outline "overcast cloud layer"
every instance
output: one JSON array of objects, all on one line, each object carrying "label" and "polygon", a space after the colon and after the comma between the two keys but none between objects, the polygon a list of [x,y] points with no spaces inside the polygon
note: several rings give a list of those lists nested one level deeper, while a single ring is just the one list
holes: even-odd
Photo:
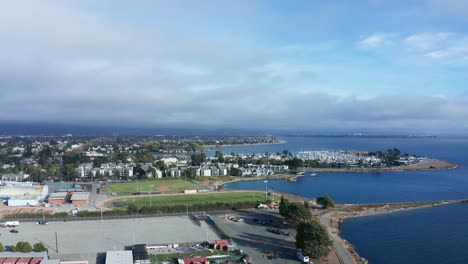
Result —
[{"label": "overcast cloud layer", "polygon": [[292,1],[206,1],[15,1],[0,1],[0,122],[43,122],[97,125],[105,124],[126,126],[204,128],[345,129],[362,130],[383,129],[435,133],[447,131],[468,132],[468,4],[464,1],[402,1],[319,1]]}]

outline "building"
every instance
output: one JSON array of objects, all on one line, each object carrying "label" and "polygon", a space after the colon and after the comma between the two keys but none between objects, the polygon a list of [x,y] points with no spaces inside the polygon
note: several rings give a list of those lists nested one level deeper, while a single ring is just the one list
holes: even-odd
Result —
[{"label": "building", "polygon": [[73,205],[87,205],[89,202],[90,193],[88,192],[77,192],[72,194],[71,199],[70,199]]},{"label": "building", "polygon": [[77,176],[80,178],[86,178],[90,177],[93,167],[93,163],[82,163],[76,168]]},{"label": "building", "polygon": [[197,176],[211,176],[211,169],[209,168],[203,167],[197,170]]},{"label": "building", "polygon": [[132,251],[134,264],[151,264],[148,252],[145,244],[138,244],[133,246],[132,247]]},{"label": "building", "polygon": [[210,263],[206,257],[194,257],[192,258],[188,258],[178,259],[178,264],[208,264]]},{"label": "building", "polygon": [[128,250],[124,250],[126,251],[110,251],[106,252],[106,260],[105,264],[133,264],[133,256],[132,251]]},{"label": "building", "polygon": [[67,192],[57,192],[55,193],[51,193],[49,196],[48,201],[50,204],[59,205],[63,204],[66,202],[69,195],[69,193]]},{"label": "building", "polygon": [[24,181],[29,178],[30,175],[28,174],[15,174],[9,173],[11,174],[3,174],[2,177],[2,181],[16,182],[20,182]]},{"label": "building", "polygon": [[38,205],[39,201],[43,200],[47,197],[48,193],[48,186],[37,186],[32,185],[28,186],[0,186],[0,199],[5,202],[7,202],[8,206],[34,206]]},{"label": "building", "polygon": [[0,263],[5,264],[24,264],[22,263],[31,264],[47,263],[48,257],[47,252],[32,252],[28,253],[10,252],[0,252]]}]

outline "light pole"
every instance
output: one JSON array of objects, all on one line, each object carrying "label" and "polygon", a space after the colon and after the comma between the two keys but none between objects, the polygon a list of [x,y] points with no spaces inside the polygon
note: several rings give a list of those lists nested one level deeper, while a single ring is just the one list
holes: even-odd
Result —
[{"label": "light pole", "polygon": [[150,189],[151,189],[150,198],[150,209],[152,206],[152,188],[155,186],[153,185],[149,185]]},{"label": "light pole", "polygon": [[265,187],[266,185],[265,190],[265,201],[266,203],[268,199],[267,198],[268,190],[267,192],[268,188],[268,180],[265,180],[264,183],[266,184]]}]

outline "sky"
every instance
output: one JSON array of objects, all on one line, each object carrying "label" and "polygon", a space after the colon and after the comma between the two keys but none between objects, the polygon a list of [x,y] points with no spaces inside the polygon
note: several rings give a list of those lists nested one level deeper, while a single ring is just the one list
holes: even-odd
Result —
[{"label": "sky", "polygon": [[220,128],[319,130],[364,132],[369,131],[405,131],[417,133],[468,133],[468,0],[374,0],[362,1],[202,0],[143,0],[135,1],[103,0],[47,0],[39,1],[0,1],[0,122],[43,122],[63,124],[107,125],[135,127]]}]

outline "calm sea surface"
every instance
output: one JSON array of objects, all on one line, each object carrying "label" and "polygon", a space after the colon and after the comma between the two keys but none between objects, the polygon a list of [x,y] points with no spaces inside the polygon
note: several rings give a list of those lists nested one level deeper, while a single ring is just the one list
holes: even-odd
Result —
[{"label": "calm sea surface", "polygon": [[[275,145],[237,146],[223,148],[223,153],[273,153],[287,149],[293,152],[311,150],[386,150],[390,148],[398,148],[404,153],[414,154],[451,161],[460,164],[459,168],[454,170],[403,172],[365,173],[317,173],[318,177],[301,177],[295,184],[282,180],[270,180],[267,188],[311,198],[327,194],[340,203],[370,203],[443,200],[452,199],[468,199],[468,138],[420,138],[406,139],[332,138],[308,138],[286,137],[287,143]],[[343,226],[343,236],[355,246],[360,254],[372,263],[468,263],[468,204],[437,207],[377,216],[357,218],[346,221]],[[246,189],[265,190],[266,184],[262,181],[247,181],[228,184],[224,188],[233,189]]]}]

